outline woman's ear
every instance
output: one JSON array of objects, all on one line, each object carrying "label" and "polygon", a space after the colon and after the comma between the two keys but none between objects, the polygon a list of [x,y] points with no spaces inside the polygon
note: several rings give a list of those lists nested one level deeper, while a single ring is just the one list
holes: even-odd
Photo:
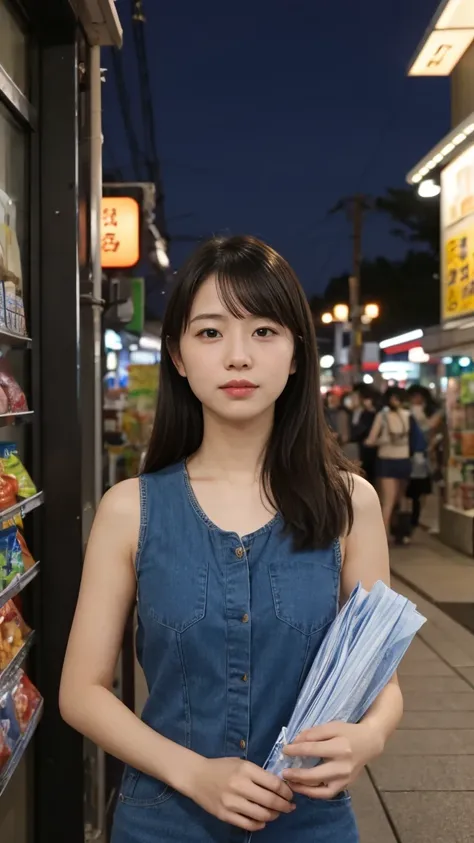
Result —
[{"label": "woman's ear", "polygon": [[177,345],[172,341],[170,337],[167,337],[166,340],[167,349],[173,363],[180,376],[186,378],[186,373],[180,352],[179,345]]}]

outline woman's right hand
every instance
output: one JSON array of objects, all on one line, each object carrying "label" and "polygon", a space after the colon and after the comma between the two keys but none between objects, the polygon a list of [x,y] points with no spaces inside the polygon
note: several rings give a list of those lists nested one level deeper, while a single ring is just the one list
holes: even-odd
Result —
[{"label": "woman's right hand", "polygon": [[292,791],[288,785],[276,776],[265,771],[253,763],[237,758],[225,758],[211,759],[203,758],[197,769],[187,795],[205,810],[222,821],[251,832],[262,830],[268,822],[275,820],[282,813],[291,813],[295,808]]}]

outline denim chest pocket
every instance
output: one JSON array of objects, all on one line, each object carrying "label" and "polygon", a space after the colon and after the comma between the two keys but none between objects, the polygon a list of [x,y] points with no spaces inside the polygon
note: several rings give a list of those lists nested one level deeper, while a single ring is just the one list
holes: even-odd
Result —
[{"label": "denim chest pocket", "polygon": [[176,552],[166,552],[149,544],[146,551],[146,558],[140,561],[138,572],[139,578],[139,602],[153,621],[176,632],[181,633],[204,618],[206,613],[209,563],[205,560],[192,555],[176,558]]},{"label": "denim chest pocket", "polygon": [[311,635],[321,630],[335,618],[338,608],[340,566],[336,562],[332,563],[333,554],[325,553],[322,560],[318,559],[318,553],[314,551],[294,554],[289,557],[277,559],[269,563],[269,571],[275,612],[278,619],[306,635]]}]

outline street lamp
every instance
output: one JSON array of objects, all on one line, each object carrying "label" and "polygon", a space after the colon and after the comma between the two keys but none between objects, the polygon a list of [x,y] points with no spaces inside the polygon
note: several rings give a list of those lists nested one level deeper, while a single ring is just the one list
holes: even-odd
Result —
[{"label": "street lamp", "polygon": [[379,317],[380,311],[379,305],[375,303],[370,303],[364,306],[364,313],[371,321]]},{"label": "street lamp", "polygon": [[349,308],[347,304],[335,304],[333,311],[333,317],[335,321],[347,323],[349,319]]},{"label": "street lamp", "polygon": [[333,315],[329,312],[325,312],[327,313],[323,313],[321,317],[321,321],[325,324],[331,324],[333,321]]}]

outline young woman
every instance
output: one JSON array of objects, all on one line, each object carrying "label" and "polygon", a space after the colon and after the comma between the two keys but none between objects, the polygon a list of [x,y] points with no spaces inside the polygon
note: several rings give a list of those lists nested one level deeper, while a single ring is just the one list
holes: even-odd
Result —
[{"label": "young woman", "polygon": [[410,413],[403,405],[404,391],[397,387],[390,387],[384,394],[384,407],[376,416],[369,436],[366,441],[366,446],[377,448],[376,474],[381,500],[383,519],[388,537],[391,532],[392,519],[396,506],[404,508],[406,491],[412,468],[410,435],[412,424]]},{"label": "young woman", "polygon": [[[164,319],[160,391],[156,420],[143,475],[110,489],[100,506],[87,551],[81,591],[66,658],[60,696],[61,713],[70,724],[126,763],[112,837],[114,843],[245,843],[252,832],[260,843],[355,843],[359,839],[347,789],[368,761],[379,755],[400,718],[403,704],[395,677],[359,724],[329,723],[305,733],[286,753],[324,758],[324,764],[313,769],[288,770],[282,780],[262,769],[282,726],[287,723],[311,663],[340,606],[360,580],[369,590],[377,579],[389,580],[387,545],[377,497],[367,482],[348,475],[345,461],[326,427],[320,396],[317,353],[312,319],[303,291],[287,262],[266,245],[251,237],[216,238],[200,247],[181,272]],[[112,694],[111,687],[124,627],[136,599],[139,607],[138,655],[147,679],[149,695],[141,721]]]}]

